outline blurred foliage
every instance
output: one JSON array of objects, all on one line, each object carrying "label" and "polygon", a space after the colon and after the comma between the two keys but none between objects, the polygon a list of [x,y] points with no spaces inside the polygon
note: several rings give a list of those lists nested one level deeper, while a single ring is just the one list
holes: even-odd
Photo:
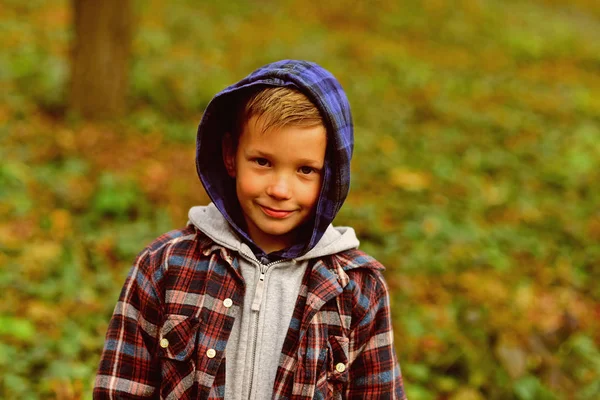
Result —
[{"label": "blurred foliage", "polygon": [[71,15],[68,2],[4,0],[0,13],[0,292],[0,399],[88,398],[108,321],[134,254],[160,233],[185,225],[188,207],[208,202],[194,171],[195,127],[213,94],[261,65],[282,58],[310,59],[330,69],[342,82],[352,103],[357,130],[352,192],[336,223],[354,225],[365,249],[385,263],[391,291],[397,348],[410,400],[549,399],[600,399],[600,62],[600,4],[595,0],[493,0],[342,2],[330,0],[280,1],[139,1],[131,79],[130,113],[124,121],[91,124],[69,113],[66,104]]}]

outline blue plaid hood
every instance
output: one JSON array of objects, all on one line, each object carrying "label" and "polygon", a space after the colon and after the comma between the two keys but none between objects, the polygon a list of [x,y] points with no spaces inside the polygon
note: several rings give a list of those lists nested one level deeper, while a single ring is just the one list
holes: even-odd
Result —
[{"label": "blue plaid hood", "polygon": [[[206,109],[197,131],[196,162],[197,172],[206,191],[215,205],[239,235],[252,249],[258,257],[268,257],[270,261],[282,258],[295,258],[306,253],[316,245],[340,209],[349,191],[350,179],[350,162],[353,150],[353,124],[348,100],[340,84],[331,73],[315,63],[296,60],[282,60],[261,67],[237,83],[226,88],[215,96]],[[286,249],[267,255],[253,242],[246,231],[242,212],[237,199],[234,179],[230,178],[223,163],[221,145],[223,133],[231,130],[234,122],[237,104],[244,95],[260,86],[291,87],[301,91],[319,108],[327,129],[328,145],[322,186],[314,218],[302,227],[299,242]]]}]

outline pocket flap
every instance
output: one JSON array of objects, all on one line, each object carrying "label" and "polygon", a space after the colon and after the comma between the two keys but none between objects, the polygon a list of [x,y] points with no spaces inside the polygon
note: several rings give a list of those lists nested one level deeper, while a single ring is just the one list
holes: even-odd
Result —
[{"label": "pocket flap", "polygon": [[336,336],[330,336],[328,342],[329,358],[328,379],[342,382],[348,382],[348,363],[349,341],[348,337]]},{"label": "pocket flap", "polygon": [[168,315],[160,329],[159,344],[159,349],[161,352],[161,356],[167,358],[179,361],[185,361],[190,357],[194,350],[200,321],[194,317],[179,315]]}]

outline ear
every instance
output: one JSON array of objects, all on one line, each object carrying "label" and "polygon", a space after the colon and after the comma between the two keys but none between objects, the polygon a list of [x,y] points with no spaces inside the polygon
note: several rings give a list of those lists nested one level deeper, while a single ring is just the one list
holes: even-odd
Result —
[{"label": "ear", "polygon": [[229,176],[235,178],[236,175],[235,160],[236,151],[233,141],[232,135],[228,132],[226,132],[223,137],[222,142],[222,156],[225,167]]}]

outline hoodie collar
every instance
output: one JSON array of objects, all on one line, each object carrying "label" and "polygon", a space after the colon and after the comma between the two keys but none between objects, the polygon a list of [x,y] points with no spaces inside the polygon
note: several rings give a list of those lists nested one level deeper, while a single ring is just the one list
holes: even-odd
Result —
[{"label": "hoodie collar", "polygon": [[[189,222],[192,224],[218,245],[237,252],[243,252],[244,242],[212,202],[207,206],[197,206],[190,209],[188,214]],[[308,252],[296,258],[296,261],[301,261],[319,258],[335,254],[347,250],[358,248],[359,242],[353,229],[349,227],[334,227],[330,224],[315,247]]]}]

